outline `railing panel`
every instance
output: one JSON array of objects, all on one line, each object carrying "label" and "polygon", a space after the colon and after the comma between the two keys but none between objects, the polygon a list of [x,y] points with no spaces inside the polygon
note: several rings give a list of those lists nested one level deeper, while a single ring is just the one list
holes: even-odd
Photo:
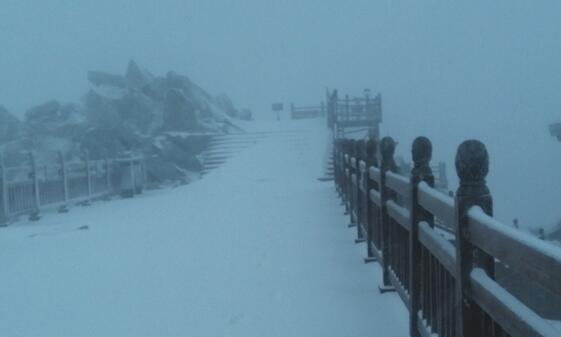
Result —
[{"label": "railing panel", "polygon": [[448,241],[436,233],[436,232],[427,222],[421,222],[419,225],[419,240],[422,244],[443,266],[450,274],[454,275],[456,272],[455,247]]},{"label": "railing panel", "polygon": [[476,268],[470,273],[472,293],[473,298],[485,313],[493,319],[494,324],[492,336],[495,336],[497,332],[505,332],[514,337],[557,337],[561,334],[536,314],[489,277],[483,269]]},{"label": "railing panel", "polygon": [[394,220],[407,231],[410,231],[411,221],[410,212],[407,208],[400,206],[394,201],[391,200],[386,203],[389,216]]},{"label": "railing panel", "polygon": [[59,180],[39,180],[39,194],[40,206],[43,206],[60,202],[64,202],[64,188],[62,180],[58,179]]},{"label": "railing panel", "polygon": [[35,208],[34,189],[34,181],[24,181],[22,182],[8,183],[8,209],[11,214],[19,214],[25,212],[31,211]]},{"label": "railing panel", "polygon": [[369,170],[369,178],[379,184],[381,181],[381,176],[380,169],[375,167],[370,167]]},{"label": "railing panel", "polygon": [[[393,217],[389,218],[388,238],[389,248],[388,255],[384,257],[388,267],[390,282],[398,292],[405,305],[409,308],[409,274],[410,270],[409,249],[409,232],[407,228],[399,224]],[[389,205],[397,205],[390,201]]]},{"label": "railing panel", "polygon": [[87,177],[83,176],[84,177],[79,177],[74,176],[74,177],[67,177],[68,185],[68,192],[70,200],[84,197],[88,196],[88,184]]},{"label": "railing panel", "polygon": [[420,259],[420,315],[423,322],[417,326],[418,331],[422,334],[428,331],[432,334],[437,334],[440,336],[455,336],[455,274],[455,260],[454,247],[447,241],[438,235],[432,227],[426,222],[419,223]]}]

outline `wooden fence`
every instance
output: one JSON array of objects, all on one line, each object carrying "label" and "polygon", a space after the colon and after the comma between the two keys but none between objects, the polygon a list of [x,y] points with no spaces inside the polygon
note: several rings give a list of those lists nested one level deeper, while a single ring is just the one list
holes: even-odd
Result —
[{"label": "wooden fence", "polygon": [[327,94],[327,122],[329,127],[335,131],[334,136],[340,137],[346,128],[356,128],[358,127],[372,129],[374,134],[378,134],[379,125],[382,121],[382,99],[381,94],[377,94],[374,98],[368,96],[351,98],[348,94],[342,99],[338,97],[338,90],[332,92]]},{"label": "wooden fence", "polygon": [[75,203],[86,202],[92,199],[106,195],[115,194],[121,194],[125,196],[131,196],[142,191],[146,178],[143,158],[135,157],[105,160],[64,162],[62,154],[58,154],[58,165],[37,165],[34,156],[30,153],[28,166],[12,167],[6,167],[0,157],[0,223],[5,223],[19,215],[30,214],[30,220],[37,220],[41,209],[48,207],[59,207],[59,211],[65,212],[67,204],[71,202]]},{"label": "wooden fence", "polygon": [[[489,167],[488,153],[483,143],[475,140],[466,141],[459,146],[455,160],[456,168],[460,183],[454,198],[435,189],[434,178],[430,164],[432,153],[432,143],[425,137],[416,138],[412,146],[412,158],[414,165],[408,178],[398,174],[394,159],[395,141],[385,136],[378,145],[376,140],[361,142],[345,139],[337,139],[334,148],[335,184],[350,217],[351,223],[357,230],[357,242],[366,242],[367,248],[365,262],[378,261],[383,270],[381,292],[396,291],[410,312],[410,335],[428,337],[436,335],[447,337],[511,336],[516,337],[543,336],[553,337],[561,334],[546,321],[495,281],[495,268],[499,263],[522,272],[553,293],[561,294],[561,249],[499,222],[492,217],[493,201],[485,180]],[[436,221],[446,224],[455,234],[448,239],[435,225]]]},{"label": "wooden fence", "polygon": [[309,119],[322,117],[326,115],[326,108],[323,102],[318,106],[304,106],[298,107],[291,103],[290,110],[291,119],[295,120],[296,119]]}]

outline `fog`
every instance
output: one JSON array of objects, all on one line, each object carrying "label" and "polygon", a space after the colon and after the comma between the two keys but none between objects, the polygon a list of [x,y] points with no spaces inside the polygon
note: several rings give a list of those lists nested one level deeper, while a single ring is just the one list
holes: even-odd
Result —
[{"label": "fog", "polygon": [[561,182],[561,144],[548,134],[547,125],[561,118],[561,2],[557,1],[361,1],[308,0],[278,1],[248,0],[243,1],[49,0],[3,0],[0,6],[0,103],[19,116],[32,106],[52,98],[78,102],[87,88],[86,70],[95,69],[120,73],[130,58],[156,74],[172,70],[186,74],[213,93],[226,92],[239,107],[250,107],[258,118],[271,118],[270,103],[277,101],[301,104],[317,104],[323,97],[326,88],[338,88],[341,93],[360,94],[364,88],[382,92],[384,100],[383,134],[393,136],[399,143],[398,152],[407,157],[412,140],[419,135],[426,135],[434,142],[434,160],[447,160],[449,177],[454,178],[453,159],[457,145],[466,138],[478,138],[487,145],[491,158],[490,187],[494,197],[497,216],[507,222],[518,216],[523,226],[537,226],[550,223],[560,218]]}]

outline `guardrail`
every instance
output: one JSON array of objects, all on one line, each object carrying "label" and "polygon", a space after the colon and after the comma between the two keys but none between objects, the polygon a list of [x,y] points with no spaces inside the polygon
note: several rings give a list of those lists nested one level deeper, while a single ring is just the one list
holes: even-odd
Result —
[{"label": "guardrail", "polygon": [[[368,140],[364,153],[358,152],[352,140],[338,139],[334,151],[336,186],[351,220],[351,227],[357,227],[357,242],[367,242],[366,262],[378,261],[383,269],[381,292],[396,291],[409,310],[410,335],[428,337],[433,335],[466,337],[479,336],[545,336],[552,337],[561,335],[547,321],[495,280],[495,267],[502,265],[525,274],[551,293],[561,295],[561,249],[501,223],[492,217],[492,198],[485,181],[489,166],[488,154],[483,143],[472,139],[461,144],[456,155],[456,168],[460,183],[455,198],[434,189],[435,179],[431,170],[432,145],[426,137],[417,137],[412,146],[413,167],[408,178],[396,174],[397,167],[393,158],[396,143],[389,137],[384,137],[379,144],[374,140]],[[434,224],[438,221],[452,230],[453,238],[447,238]],[[381,153],[381,161],[377,159],[378,147]]]},{"label": "guardrail", "polygon": [[367,95],[364,97],[351,97],[347,95],[342,99],[338,98],[338,91],[336,89],[331,93],[327,92],[327,119],[328,127],[335,131],[338,135],[343,134],[346,128],[364,127],[373,130],[377,135],[379,132],[379,125],[382,121],[382,96],[379,94],[372,98]]},{"label": "guardrail", "polygon": [[6,167],[0,156],[0,224],[3,224],[20,215],[29,214],[31,220],[38,220],[40,210],[49,207],[58,207],[60,212],[66,212],[68,203],[86,203],[93,199],[112,194],[120,194],[126,197],[130,197],[141,192],[146,181],[146,173],[143,157],[122,158],[102,160],[65,162],[62,155],[58,154],[58,165],[38,165],[33,154],[29,154],[29,166]]},{"label": "guardrail", "polygon": [[290,107],[290,111],[291,119],[309,119],[322,117],[326,115],[326,109],[325,105],[322,101],[319,106],[304,106],[298,107],[291,103]]}]

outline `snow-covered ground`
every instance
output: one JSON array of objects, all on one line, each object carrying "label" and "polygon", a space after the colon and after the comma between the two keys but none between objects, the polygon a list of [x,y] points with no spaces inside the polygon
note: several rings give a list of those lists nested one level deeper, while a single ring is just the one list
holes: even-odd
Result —
[{"label": "snow-covered ground", "polygon": [[184,187],[147,193],[138,198],[94,203],[91,207],[74,208],[66,215],[48,214],[38,223],[20,223],[0,230],[0,337],[115,337],[302,336],[358,337],[362,336],[399,337],[408,336],[407,310],[395,294],[379,295],[380,268],[375,264],[363,265],[365,247],[353,244],[354,231],[346,228],[347,221],[331,183],[316,181],[323,172],[327,134],[322,121],[260,123],[250,131],[275,131],[202,179]]}]

